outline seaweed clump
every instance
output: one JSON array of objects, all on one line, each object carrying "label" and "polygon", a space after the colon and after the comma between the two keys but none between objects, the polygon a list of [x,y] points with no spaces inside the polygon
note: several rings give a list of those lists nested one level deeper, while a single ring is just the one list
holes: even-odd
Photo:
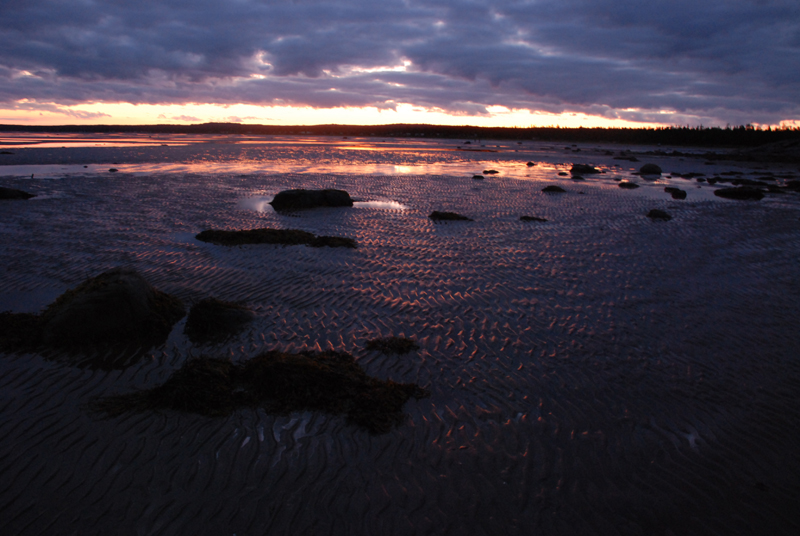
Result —
[{"label": "seaweed clump", "polygon": [[412,339],[401,337],[387,337],[385,338],[378,338],[367,341],[365,346],[367,350],[375,350],[387,355],[392,353],[401,354],[409,353],[410,351],[419,349],[419,345]]},{"label": "seaweed clump", "polygon": [[380,380],[367,375],[350,354],[330,351],[321,353],[306,352],[288,353],[269,351],[238,365],[227,360],[206,358],[191,360],[170,376],[163,385],[148,390],[96,399],[90,404],[94,410],[113,416],[133,411],[175,410],[195,413],[211,417],[228,415],[239,408],[260,407],[271,413],[284,414],[296,411],[317,411],[337,415],[345,414],[348,422],[375,434],[385,433],[404,422],[403,405],[412,397],[417,399],[429,396],[429,392],[412,383],[397,383],[390,380]]},{"label": "seaweed clump", "polygon": [[261,229],[237,230],[232,231],[226,230],[205,230],[196,235],[196,239],[205,242],[227,246],[233,246],[251,244],[307,245],[313,247],[340,247],[357,248],[357,243],[352,239],[343,237],[325,236],[317,236],[305,231],[290,229],[281,229],[259,228]]},{"label": "seaweed clump", "polygon": [[244,326],[254,318],[253,314],[244,306],[214,298],[205,298],[192,306],[188,315],[184,331],[191,341],[195,343],[213,342],[222,341],[242,330]]},{"label": "seaweed clump", "polygon": [[440,211],[433,211],[429,216],[430,219],[434,221],[474,221],[470,218],[454,212]]}]

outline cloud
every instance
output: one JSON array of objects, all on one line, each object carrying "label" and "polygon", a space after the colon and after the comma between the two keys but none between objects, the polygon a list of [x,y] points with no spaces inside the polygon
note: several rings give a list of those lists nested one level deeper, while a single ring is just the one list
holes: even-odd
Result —
[{"label": "cloud", "polygon": [[630,0],[502,0],[489,3],[466,0],[384,0],[280,1],[142,0],[135,3],[87,0],[65,3],[58,0],[6,0],[0,20],[0,103],[12,104],[22,99],[64,106],[91,101],[162,104],[211,103],[288,104],[318,107],[363,106],[391,109],[402,102],[457,114],[484,114],[490,105],[553,112],[599,113],[603,116],[713,123],[772,123],[800,117],[800,4],[795,0],[652,0],[647,3]]}]

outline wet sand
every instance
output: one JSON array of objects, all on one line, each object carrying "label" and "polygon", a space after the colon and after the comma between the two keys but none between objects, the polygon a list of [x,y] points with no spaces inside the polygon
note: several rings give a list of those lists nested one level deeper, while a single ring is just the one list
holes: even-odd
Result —
[{"label": "wet sand", "polygon": [[[339,141],[306,144],[198,144],[173,147],[17,149],[0,161],[0,185],[38,194],[29,201],[2,202],[0,226],[0,310],[35,312],[84,279],[116,266],[133,266],[158,288],[190,304],[208,296],[247,304],[257,319],[234,340],[213,346],[194,346],[177,324],[166,344],[123,370],[106,371],[77,366],[56,355],[0,354],[0,532],[7,534],[793,534],[800,530],[800,408],[800,331],[796,327],[800,311],[800,195],[770,195],[756,203],[715,198],[713,186],[675,177],[649,181],[629,173],[648,161],[672,171],[794,174],[796,169],[653,156],[636,163],[614,160],[606,148],[483,142],[496,153],[456,150],[459,141],[389,141],[389,150],[342,148]],[[245,409],[221,420],[173,412],[100,418],[85,407],[95,397],[157,386],[189,358],[205,355],[242,361],[269,350],[331,349],[351,353],[370,376],[419,383],[433,396],[406,404],[407,424],[378,437],[346,424],[344,418],[310,413],[275,416]],[[227,248],[195,240],[203,229],[244,229],[264,226],[355,238],[359,249],[258,245]],[[265,203],[280,190],[293,187],[346,189],[357,202],[355,207],[277,214]],[[367,340],[390,336],[413,337],[421,348],[404,356],[365,350]],[[607,173],[577,181],[561,175],[573,162],[595,164]],[[434,210],[458,212],[475,221],[435,223],[427,217]],[[645,216],[652,209],[666,210],[672,221],[652,221]],[[687,200],[672,200],[664,186],[685,188]],[[616,179],[637,181],[638,190],[618,189]],[[478,182],[471,177],[487,168],[501,171]],[[564,195],[541,192],[549,183],[565,188]],[[546,218],[548,222],[520,222],[522,214]]]}]

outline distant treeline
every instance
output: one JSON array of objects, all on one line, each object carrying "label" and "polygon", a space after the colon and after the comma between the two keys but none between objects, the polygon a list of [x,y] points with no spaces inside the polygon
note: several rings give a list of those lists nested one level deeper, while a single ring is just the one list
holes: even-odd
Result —
[{"label": "distant treeline", "polygon": [[402,124],[370,126],[352,125],[280,126],[227,123],[206,123],[190,125],[80,125],[46,126],[0,125],[0,131],[9,132],[102,134],[115,133],[174,134],[278,135],[299,135],[365,137],[422,137],[472,140],[483,139],[508,140],[531,140],[578,143],[617,143],[621,144],[726,147],[751,147],[788,140],[800,140],[800,128],[789,128],[762,130],[749,125],[723,128],[715,127],[614,128],[567,128],[551,127],[515,128]]}]

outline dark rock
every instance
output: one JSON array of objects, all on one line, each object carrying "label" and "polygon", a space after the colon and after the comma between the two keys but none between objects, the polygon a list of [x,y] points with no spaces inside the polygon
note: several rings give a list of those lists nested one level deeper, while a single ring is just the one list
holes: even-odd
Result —
[{"label": "dark rock", "polygon": [[499,171],[490,169],[491,170],[484,170],[483,173],[485,175],[489,174],[487,175],[498,174],[499,172]]},{"label": "dark rock", "polygon": [[239,364],[233,364],[230,360],[205,358],[189,360],[162,385],[149,390],[95,399],[90,405],[91,409],[113,416],[135,411],[175,410],[196,413],[210,417],[225,416],[240,408],[260,407],[269,413],[282,414],[299,411],[318,411],[335,415],[346,414],[348,422],[375,434],[385,433],[404,422],[403,405],[411,398],[419,399],[429,396],[429,392],[415,384],[396,383],[390,380],[381,380],[368,376],[351,355],[330,351],[322,353],[305,352],[293,353],[270,351]]},{"label": "dark rock", "polygon": [[15,153],[8,151],[0,151],[0,155],[14,155]]},{"label": "dark rock", "polygon": [[664,187],[664,191],[671,194],[673,199],[685,199],[687,195],[685,191],[678,188],[672,187]]},{"label": "dark rock", "polygon": [[662,169],[658,166],[654,164],[649,163],[644,165],[639,169],[639,173],[643,175],[659,175],[662,173]]},{"label": "dark rock", "polygon": [[215,298],[206,298],[193,305],[189,312],[184,330],[184,332],[192,342],[197,343],[221,341],[241,331],[247,323],[253,320],[254,316],[246,307],[233,303],[219,300]]},{"label": "dark rock", "polygon": [[527,162],[526,166],[531,167],[535,166],[536,164],[534,162],[530,161],[528,162]]},{"label": "dark rock", "polygon": [[313,247],[320,247],[324,246],[357,248],[357,243],[352,239],[340,237],[322,236],[318,237],[309,232],[291,229],[278,229],[260,228],[262,229],[238,230],[231,231],[225,230],[206,230],[196,235],[196,239],[202,241],[219,245],[232,246],[251,244],[307,245]]},{"label": "dark rock", "polygon": [[397,354],[406,354],[413,350],[419,349],[419,345],[412,339],[400,337],[390,337],[386,338],[378,338],[367,341],[365,346],[367,350],[371,350],[378,351],[386,355],[394,353]]},{"label": "dark rock", "polygon": [[572,168],[571,168],[570,172],[574,174],[596,174],[601,171],[590,165],[582,164],[573,164]]},{"label": "dark rock", "polygon": [[473,178],[475,180],[483,180],[484,178],[484,176],[482,175],[473,175],[472,179]]},{"label": "dark rock", "polygon": [[520,221],[529,222],[547,222],[548,220],[544,218],[535,217],[531,216],[522,216],[518,219],[520,219]]},{"label": "dark rock", "polygon": [[570,178],[573,180],[579,181],[581,180],[585,180],[583,176],[579,175],[574,175]]},{"label": "dark rock", "polygon": [[569,174],[565,172],[560,172],[559,171],[558,176],[566,176]]},{"label": "dark rock", "polygon": [[36,197],[36,195],[21,190],[10,188],[0,187],[0,200],[24,200]]},{"label": "dark rock", "polygon": [[18,351],[35,350],[36,346],[40,343],[41,329],[40,319],[39,315],[34,314],[22,313],[0,312],[0,351],[14,352]]},{"label": "dark rock", "polygon": [[626,189],[634,189],[639,188],[639,185],[635,183],[631,182],[621,182],[617,185],[621,188]]},{"label": "dark rock", "polygon": [[742,200],[761,200],[764,196],[764,192],[758,189],[749,187],[740,187],[736,188],[722,188],[714,190],[714,194],[717,196],[729,199]]},{"label": "dark rock", "polygon": [[653,219],[668,221],[672,219],[671,215],[664,211],[657,209],[653,209],[648,212],[647,217]]},{"label": "dark rock", "polygon": [[64,293],[49,306],[41,316],[42,341],[48,346],[59,348],[83,348],[101,346],[117,346],[125,344],[151,345],[163,343],[175,323],[185,315],[185,309],[179,299],[155,289],[139,274],[132,269],[116,268],[103,273],[82,283],[77,287]]},{"label": "dark rock", "polygon": [[278,211],[310,209],[320,207],[352,207],[354,203],[346,191],[334,189],[313,190],[295,189],[282,191],[278,193],[270,204]]},{"label": "dark rock", "polygon": [[116,168],[110,168],[108,171],[112,173],[117,172],[118,172],[118,169]]},{"label": "dark rock", "polygon": [[433,211],[429,216],[430,219],[434,221],[473,221],[472,219],[462,215],[453,212],[439,211]]},{"label": "dark rock", "polygon": [[554,185],[550,185],[542,189],[543,192],[550,193],[564,193],[567,191],[562,188],[558,186]]}]

